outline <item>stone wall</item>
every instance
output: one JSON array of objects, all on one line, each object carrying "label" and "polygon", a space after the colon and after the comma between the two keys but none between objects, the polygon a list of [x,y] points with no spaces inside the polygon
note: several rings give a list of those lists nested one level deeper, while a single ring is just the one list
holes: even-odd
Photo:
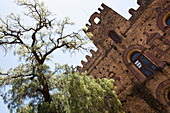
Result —
[{"label": "stone wall", "polygon": [[[137,10],[131,9],[129,11],[130,14],[132,14],[131,19],[127,20],[106,5],[102,4],[102,9],[98,9],[100,13],[95,12],[89,19],[90,25],[86,25],[88,28],[87,32],[91,32],[93,35],[92,40],[95,45],[98,49],[96,52],[91,50],[92,57],[86,56],[88,62],[82,61],[83,67],[78,66],[78,69],[80,72],[87,71],[87,75],[90,76],[102,78],[107,77],[115,80],[116,90],[118,96],[122,103],[125,112],[130,113],[168,113],[170,110],[170,48],[170,26],[166,23],[167,19],[170,19],[170,5],[169,0],[138,0],[137,2],[140,6]],[[156,67],[156,70],[152,71],[143,61],[141,66],[143,66],[151,73],[148,77],[142,70],[137,63],[132,61],[132,55],[137,52],[148,60],[152,65]],[[101,20],[96,24],[94,20],[95,18],[99,18]]]}]

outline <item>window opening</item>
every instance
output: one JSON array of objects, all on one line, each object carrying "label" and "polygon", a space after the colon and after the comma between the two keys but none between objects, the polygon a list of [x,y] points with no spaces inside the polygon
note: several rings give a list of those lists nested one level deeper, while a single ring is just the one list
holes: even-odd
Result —
[{"label": "window opening", "polygon": [[108,34],[109,36],[116,44],[121,42],[122,38],[113,30],[111,30],[111,32],[110,30]]},{"label": "window opening", "polygon": [[136,67],[147,77],[151,76],[157,69],[157,67],[152,63],[143,55],[139,52],[134,52],[131,57],[131,60]]},{"label": "window opening", "polygon": [[99,24],[100,20],[97,16],[94,20],[95,24]]}]

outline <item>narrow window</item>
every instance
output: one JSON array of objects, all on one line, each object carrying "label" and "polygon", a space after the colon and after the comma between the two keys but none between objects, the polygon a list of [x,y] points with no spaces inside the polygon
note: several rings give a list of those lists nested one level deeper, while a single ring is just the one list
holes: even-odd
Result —
[{"label": "narrow window", "polygon": [[131,60],[136,67],[147,77],[151,76],[157,69],[157,67],[152,63],[144,56],[139,52],[134,52],[131,57]]},{"label": "narrow window", "polygon": [[108,34],[109,36],[116,44],[121,42],[122,38],[113,30],[111,30],[111,32],[110,30]]}]

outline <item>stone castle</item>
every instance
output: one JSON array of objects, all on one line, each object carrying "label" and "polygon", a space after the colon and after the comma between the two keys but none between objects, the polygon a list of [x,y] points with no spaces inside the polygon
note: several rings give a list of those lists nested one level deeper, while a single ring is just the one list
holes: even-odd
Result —
[{"label": "stone castle", "polygon": [[[79,72],[87,71],[87,75],[90,76],[102,78],[106,77],[115,80],[116,92],[122,104],[123,108],[126,113],[170,113],[170,46],[170,0],[138,0],[137,3],[141,6],[136,10],[130,8],[129,13],[133,16],[128,20],[123,17],[107,6],[102,4],[102,8],[99,8],[100,13],[95,12],[89,19],[90,25],[87,24],[88,30],[85,32],[90,32],[94,35],[91,39],[95,45],[98,49],[96,52],[92,50],[90,52],[92,53],[92,57],[86,55],[87,62],[83,61],[81,62],[84,67],[78,67]],[[94,22],[95,18],[97,18],[100,20],[98,23]]]}]

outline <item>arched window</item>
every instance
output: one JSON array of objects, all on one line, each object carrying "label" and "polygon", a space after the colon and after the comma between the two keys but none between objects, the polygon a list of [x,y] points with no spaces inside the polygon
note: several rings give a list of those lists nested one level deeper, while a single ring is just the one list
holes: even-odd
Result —
[{"label": "arched window", "polygon": [[139,52],[134,52],[131,56],[131,60],[136,67],[147,77],[151,76],[157,69],[157,67],[152,63],[144,56]]}]

